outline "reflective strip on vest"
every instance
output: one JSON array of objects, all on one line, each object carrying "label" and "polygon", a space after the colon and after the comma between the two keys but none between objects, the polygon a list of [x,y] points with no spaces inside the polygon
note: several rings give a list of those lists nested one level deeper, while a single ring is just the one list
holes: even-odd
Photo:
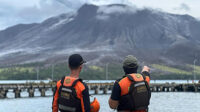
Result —
[{"label": "reflective strip on vest", "polygon": [[74,108],[66,106],[59,104],[59,109],[67,111],[74,112],[76,111],[76,108]]},{"label": "reflective strip on vest", "polygon": [[135,87],[143,85],[145,85],[145,83],[143,82],[139,82],[141,83],[138,83],[134,85]]},{"label": "reflective strip on vest", "polygon": [[72,92],[72,90],[71,89],[63,88],[62,89],[63,91]]}]

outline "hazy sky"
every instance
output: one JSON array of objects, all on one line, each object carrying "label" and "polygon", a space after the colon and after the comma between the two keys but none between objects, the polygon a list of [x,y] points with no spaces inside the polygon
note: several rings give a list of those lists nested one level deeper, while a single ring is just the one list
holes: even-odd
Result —
[{"label": "hazy sky", "polygon": [[193,16],[199,19],[200,17],[200,0],[0,0],[0,30],[13,25],[21,23],[27,23],[40,22],[49,17],[57,15],[74,10],[77,10],[82,4],[86,3],[90,3],[98,5],[103,5],[115,3],[119,3],[133,5],[137,6],[138,8],[147,7],[153,8],[172,13],[179,14],[188,14]]}]

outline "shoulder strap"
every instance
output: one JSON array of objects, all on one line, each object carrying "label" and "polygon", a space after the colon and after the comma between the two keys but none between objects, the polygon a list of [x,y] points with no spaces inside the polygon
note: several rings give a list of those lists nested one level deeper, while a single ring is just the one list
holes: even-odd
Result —
[{"label": "shoulder strap", "polygon": [[130,81],[135,82],[136,82],[131,75],[128,74],[127,76]]},{"label": "shoulder strap", "polygon": [[127,76],[123,76],[122,78],[115,80],[117,81],[114,81],[118,83],[125,77]]},{"label": "shoulder strap", "polygon": [[[127,76],[129,79],[130,80],[133,82],[136,82],[131,75],[128,74]],[[145,81],[146,81],[146,77],[142,74],[141,74],[144,80]]]},{"label": "shoulder strap", "polygon": [[78,81],[82,82],[82,79],[77,79],[72,83],[72,87],[74,87],[76,85]]},{"label": "shoulder strap", "polygon": [[63,76],[61,80],[61,84],[63,87],[64,79],[65,81],[65,76]]},{"label": "shoulder strap", "polygon": [[141,74],[142,76],[145,82],[146,82],[146,77],[142,72]]},{"label": "shoulder strap", "polygon": [[[72,83],[72,87],[74,87],[78,81],[82,82],[82,79],[77,79]],[[61,82],[62,87],[65,79],[65,76],[63,78],[62,76]]]}]

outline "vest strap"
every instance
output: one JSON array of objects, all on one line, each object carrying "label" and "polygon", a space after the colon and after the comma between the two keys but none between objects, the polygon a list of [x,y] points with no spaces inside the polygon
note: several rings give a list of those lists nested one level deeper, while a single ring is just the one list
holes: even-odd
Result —
[{"label": "vest strap", "polygon": [[74,87],[77,83],[78,81],[82,82],[82,79],[78,79],[76,80],[72,83],[72,87]]},{"label": "vest strap", "polygon": [[65,76],[63,76],[61,80],[61,85],[62,87],[65,79]]},{"label": "vest strap", "polygon": [[[82,79],[77,79],[72,83],[72,87],[74,87],[77,83],[78,81],[82,82]],[[61,82],[62,87],[63,86],[65,78],[65,77],[66,76],[62,77]]]},{"label": "vest strap", "polygon": [[136,82],[131,75],[127,75],[128,79],[133,82]]},{"label": "vest strap", "polygon": [[145,82],[146,80],[146,76],[142,73],[141,74],[143,78]]}]

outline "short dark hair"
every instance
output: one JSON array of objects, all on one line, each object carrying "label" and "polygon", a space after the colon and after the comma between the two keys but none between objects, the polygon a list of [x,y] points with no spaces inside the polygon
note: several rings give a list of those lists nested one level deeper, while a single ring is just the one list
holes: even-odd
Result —
[{"label": "short dark hair", "polygon": [[127,74],[137,73],[138,66],[134,67],[135,68],[130,68],[123,66],[123,69],[126,75]]},{"label": "short dark hair", "polygon": [[75,70],[79,68],[80,66],[81,65],[77,66],[70,66],[69,64],[69,68],[72,70]]}]

